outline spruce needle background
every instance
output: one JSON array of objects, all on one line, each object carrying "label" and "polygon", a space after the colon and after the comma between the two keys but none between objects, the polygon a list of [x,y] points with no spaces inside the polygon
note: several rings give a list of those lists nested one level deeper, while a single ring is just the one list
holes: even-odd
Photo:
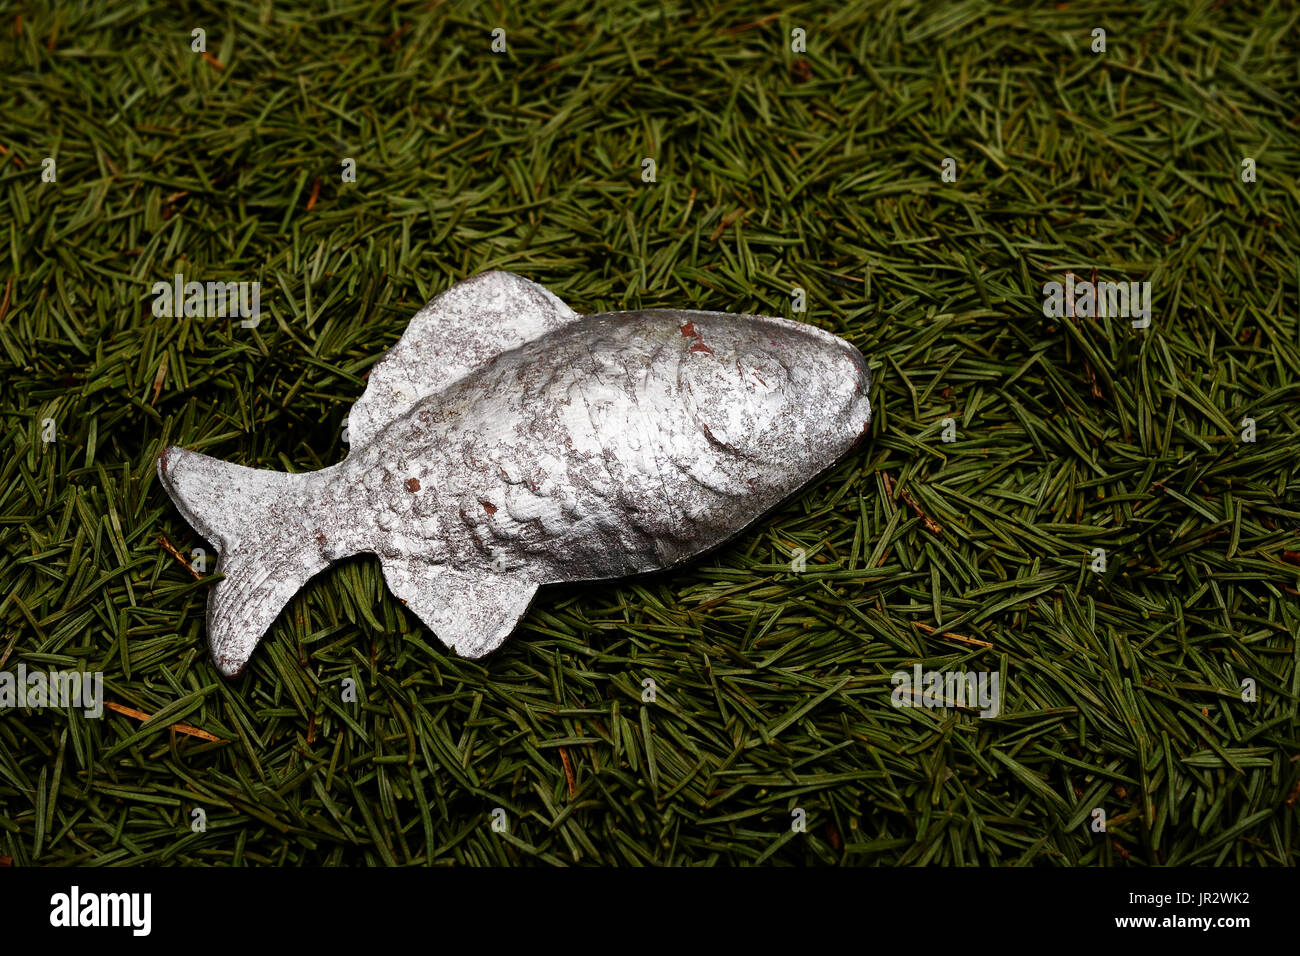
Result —
[{"label": "spruce needle background", "polygon": [[[65,707],[0,712],[0,865],[695,864],[1293,865],[1296,861],[1300,682],[1300,320],[1298,8],[1286,3],[1025,4],[889,2],[849,4],[126,3],[0,3],[0,670],[102,670],[110,709],[97,721]],[[346,413],[415,310],[453,282],[493,268],[542,282],[579,312],[664,307],[791,315],[848,337],[871,359],[876,417],[868,444],[796,500],[689,569],[634,580],[544,589],[513,639],[482,662],[456,659],[387,592],[374,557],[352,558],[318,577],[287,606],[239,681],[222,680],[210,663],[203,620],[214,555],[172,506],[154,475],[157,452],[172,443],[251,466],[302,472],[341,460]],[[922,668],[1000,672],[1001,715],[891,706],[891,673]],[[1153,284],[1151,328],[1120,318],[1044,318],[1042,285],[1067,275]],[[180,272],[189,280],[262,282],[262,321],[153,317],[151,286]],[[178,558],[201,546],[210,560],[199,581]],[[807,313],[791,313],[793,288],[807,290]],[[491,53],[493,28],[506,29],[507,53]],[[191,52],[193,28],[206,30],[207,54]],[[807,31],[807,53],[791,52],[793,29]],[[344,158],[356,160],[356,183],[339,181]]]}]

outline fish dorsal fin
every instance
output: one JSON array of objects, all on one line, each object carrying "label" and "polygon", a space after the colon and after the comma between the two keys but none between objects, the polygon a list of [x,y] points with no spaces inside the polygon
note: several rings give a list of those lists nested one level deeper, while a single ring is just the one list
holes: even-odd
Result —
[{"label": "fish dorsal fin", "polygon": [[448,647],[464,658],[481,658],[504,642],[527,611],[538,585],[518,572],[478,572],[431,564],[418,559],[381,557],[384,576],[390,590]]},{"label": "fish dorsal fin", "polygon": [[418,401],[441,390],[490,361],[494,356],[519,346],[579,318],[563,301],[541,286],[519,276],[493,270],[467,279],[438,295],[415,314],[401,338],[371,370],[365,392],[353,406],[348,416],[348,439],[352,448],[362,447],[386,425],[407,412]]}]

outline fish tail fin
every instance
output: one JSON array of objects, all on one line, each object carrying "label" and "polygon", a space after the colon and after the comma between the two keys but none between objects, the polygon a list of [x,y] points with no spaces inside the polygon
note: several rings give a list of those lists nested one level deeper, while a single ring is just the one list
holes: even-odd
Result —
[{"label": "fish tail fin", "polygon": [[326,555],[324,535],[320,533],[320,516],[311,504],[312,476],[253,469],[171,446],[158,457],[158,478],[186,520],[218,550],[217,571],[225,576],[210,590],[207,612],[207,628],[213,661],[226,677],[242,673],[257,644],[290,599],[312,577],[340,555]]}]

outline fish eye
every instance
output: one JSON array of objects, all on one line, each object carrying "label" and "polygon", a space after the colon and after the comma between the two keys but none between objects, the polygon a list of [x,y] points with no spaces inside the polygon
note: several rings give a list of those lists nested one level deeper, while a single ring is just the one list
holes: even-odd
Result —
[{"label": "fish eye", "polygon": [[785,388],[789,378],[789,370],[775,352],[752,347],[738,349],[736,364],[743,384],[748,388],[758,392],[773,392]]},{"label": "fish eye", "polygon": [[757,451],[768,429],[781,417],[788,393],[789,372],[778,356],[767,350],[743,344],[733,349],[716,349],[709,355],[691,355],[691,361],[684,363],[683,380],[691,413],[707,436],[739,453]]}]

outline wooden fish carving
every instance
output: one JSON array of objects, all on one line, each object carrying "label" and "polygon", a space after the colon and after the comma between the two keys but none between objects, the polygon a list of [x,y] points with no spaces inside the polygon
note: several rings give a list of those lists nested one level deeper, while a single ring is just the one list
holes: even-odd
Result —
[{"label": "wooden fish carving", "polygon": [[289,474],[247,468],[172,446],[158,457],[159,478],[184,518],[218,549],[220,579],[208,595],[207,628],[214,661],[224,675],[238,675],[280,611],[308,579],[339,559],[362,552],[377,554],[389,589],[449,647],[465,657],[482,657],[508,638],[541,584],[613,578],[675,566],[727,540],[836,463],[863,437],[871,421],[868,368],[857,348],[828,332],[782,318],[661,309],[579,316],[547,290],[518,276],[490,271],[457,284],[419,310],[400,340],[371,371],[367,389],[348,415],[350,451],[343,462],[311,473]]}]

